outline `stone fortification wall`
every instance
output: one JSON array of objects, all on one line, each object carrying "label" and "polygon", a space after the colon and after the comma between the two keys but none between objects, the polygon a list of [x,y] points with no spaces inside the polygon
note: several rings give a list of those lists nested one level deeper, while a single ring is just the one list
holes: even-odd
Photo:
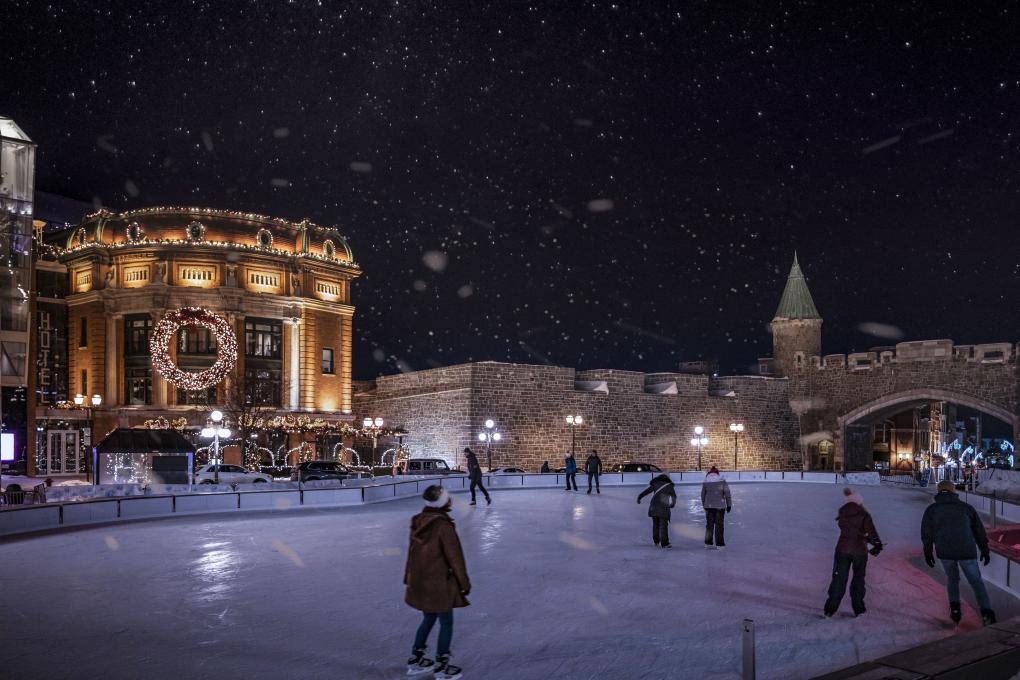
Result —
[{"label": "stone fortification wall", "polygon": [[[757,378],[727,379],[725,386],[735,397],[710,397],[708,376],[676,374],[651,374],[610,370],[576,372],[569,368],[484,362],[378,379],[376,389],[356,394],[355,416],[382,415],[391,424],[403,426],[412,433],[405,440],[415,454],[440,454],[452,464],[463,462],[459,451],[469,444],[483,455],[485,446],[475,441],[487,418],[495,420],[504,440],[492,447],[493,466],[510,465],[536,471],[546,459],[554,469],[570,449],[572,433],[564,418],[569,414],[582,414],[586,423],[575,431],[578,456],[595,447],[607,464],[636,459],[674,469],[695,469],[698,453],[689,443],[695,424],[705,426],[710,441],[703,453],[703,468],[713,464],[732,469],[734,442],[727,425],[732,422],[743,422],[746,431],[738,437],[740,469],[800,469],[797,423],[787,404],[788,381]],[[677,393],[646,393],[646,386],[677,382]],[[604,382],[609,391],[586,391],[575,387]],[[461,387],[465,373],[470,376],[469,386]]]}]

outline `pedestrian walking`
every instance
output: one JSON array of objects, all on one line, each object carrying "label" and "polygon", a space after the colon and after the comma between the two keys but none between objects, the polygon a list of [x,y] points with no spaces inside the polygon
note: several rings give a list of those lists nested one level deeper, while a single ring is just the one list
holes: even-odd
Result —
[{"label": "pedestrian walking", "polygon": [[571,491],[571,483],[573,486],[573,490],[577,492],[576,480],[577,464],[573,453],[570,453],[565,459],[566,490]]},{"label": "pedestrian walking", "polygon": [[666,474],[660,474],[652,479],[648,487],[639,494],[636,502],[640,504],[643,497],[652,493],[649,506],[648,516],[652,518],[652,540],[655,545],[665,548],[670,548],[670,543],[668,529],[672,509],[676,504],[677,499],[673,482]]},{"label": "pedestrian walking", "polygon": [[465,448],[464,452],[466,456],[470,486],[470,490],[471,498],[470,505],[476,505],[476,487],[480,489],[486,500],[487,504],[491,504],[491,497],[482,482],[482,470],[475,454],[470,448]]},{"label": "pedestrian walking", "polygon": [[549,466],[548,461],[544,461],[541,467],[540,472],[541,473],[548,473],[551,471]]},{"label": "pedestrian walking", "polygon": [[707,548],[714,546],[719,549],[725,546],[724,533],[725,514],[731,511],[732,501],[728,483],[722,478],[716,466],[712,466],[706,476],[701,489],[701,501],[706,514],[706,530],[704,542]]},{"label": "pedestrian walking", "polygon": [[[411,519],[409,548],[404,580],[406,586],[405,601],[409,606],[422,612],[423,618],[415,637],[412,654],[407,663],[409,675],[432,673],[437,680],[453,680],[462,676],[462,669],[449,663],[453,624],[453,608],[469,606],[467,598],[471,587],[461,546],[454,523],[448,515],[453,504],[448,493],[442,486],[432,485],[424,491],[425,508]],[[440,626],[435,662],[425,656],[428,637],[437,619]]]},{"label": "pedestrian walking", "polygon": [[947,577],[947,591],[950,608],[950,617],[956,624],[961,620],[960,591],[960,571],[962,570],[977,598],[984,625],[996,623],[996,617],[981,575],[977,559],[979,550],[982,565],[988,566],[990,559],[988,540],[984,527],[974,508],[959,498],[952,480],[944,480],[938,484],[934,502],[925,509],[922,521],[921,533],[925,562],[934,569],[936,555],[941,562]]},{"label": "pedestrian walking", "polygon": [[599,478],[602,472],[602,462],[595,449],[592,449],[585,462],[584,468],[587,475],[587,494],[591,494],[592,490],[592,482],[594,478],[596,493],[600,495]]},{"label": "pedestrian walking", "polygon": [[863,498],[849,487],[843,489],[844,503],[840,508],[836,519],[840,532],[835,551],[833,573],[823,611],[825,617],[830,617],[837,611],[846,592],[848,578],[852,567],[853,575],[850,585],[851,603],[855,618],[866,612],[865,601],[865,580],[868,555],[877,556],[883,547],[870,514],[863,506]]}]

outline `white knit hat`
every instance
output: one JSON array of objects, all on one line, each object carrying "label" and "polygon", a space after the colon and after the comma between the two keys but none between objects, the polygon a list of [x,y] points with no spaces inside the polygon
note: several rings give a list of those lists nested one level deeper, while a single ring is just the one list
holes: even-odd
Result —
[{"label": "white knit hat", "polygon": [[442,487],[439,497],[434,501],[425,500],[426,507],[437,508],[444,508],[450,501],[450,497],[446,489]]}]

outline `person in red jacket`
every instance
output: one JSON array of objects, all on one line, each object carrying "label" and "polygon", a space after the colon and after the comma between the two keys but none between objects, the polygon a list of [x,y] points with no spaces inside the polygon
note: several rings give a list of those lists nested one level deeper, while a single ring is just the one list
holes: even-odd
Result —
[{"label": "person in red jacket", "polygon": [[[840,534],[835,550],[833,574],[824,608],[824,617],[831,617],[838,609],[846,591],[847,583],[851,568],[853,573],[850,589],[851,602],[855,617],[866,612],[865,601],[865,577],[868,555],[877,556],[882,549],[882,544],[871,517],[863,505],[863,498],[849,487],[843,489],[845,503],[839,510],[837,518]],[[873,545],[869,551],[868,544]]]}]

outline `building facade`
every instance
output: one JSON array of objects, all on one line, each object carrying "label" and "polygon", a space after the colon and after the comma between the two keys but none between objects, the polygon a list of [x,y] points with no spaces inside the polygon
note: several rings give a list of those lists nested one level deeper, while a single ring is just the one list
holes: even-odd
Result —
[{"label": "building facade", "polygon": [[29,434],[33,426],[30,406],[33,375],[29,364],[32,336],[30,328],[31,308],[30,291],[33,277],[32,236],[36,145],[12,119],[0,117],[0,431],[13,436],[13,456],[21,460],[30,449]]},{"label": "building facade", "polygon": [[[37,354],[38,379],[52,386],[36,406],[34,474],[75,474],[84,472],[89,445],[116,427],[136,427],[162,419],[199,428],[214,407],[230,413],[258,411],[265,416],[300,413],[327,420],[350,420],[352,411],[351,350],[354,307],[351,302],[351,281],[361,274],[345,238],[334,228],[240,212],[199,208],[158,207],[115,213],[103,209],[87,216],[82,223],[54,237],[40,261],[39,271],[62,275],[63,289],[55,278],[45,298],[40,280],[39,333],[48,333],[49,355]],[[236,336],[238,347],[236,365],[219,384],[192,391],[170,383],[153,365],[150,349],[154,330],[169,311],[187,307],[202,308],[226,320]],[[217,361],[217,336],[204,327],[185,325],[164,348],[177,368],[191,372],[208,369]],[[82,395],[83,408],[74,408],[75,395]],[[90,409],[94,395],[99,406]]]}]

